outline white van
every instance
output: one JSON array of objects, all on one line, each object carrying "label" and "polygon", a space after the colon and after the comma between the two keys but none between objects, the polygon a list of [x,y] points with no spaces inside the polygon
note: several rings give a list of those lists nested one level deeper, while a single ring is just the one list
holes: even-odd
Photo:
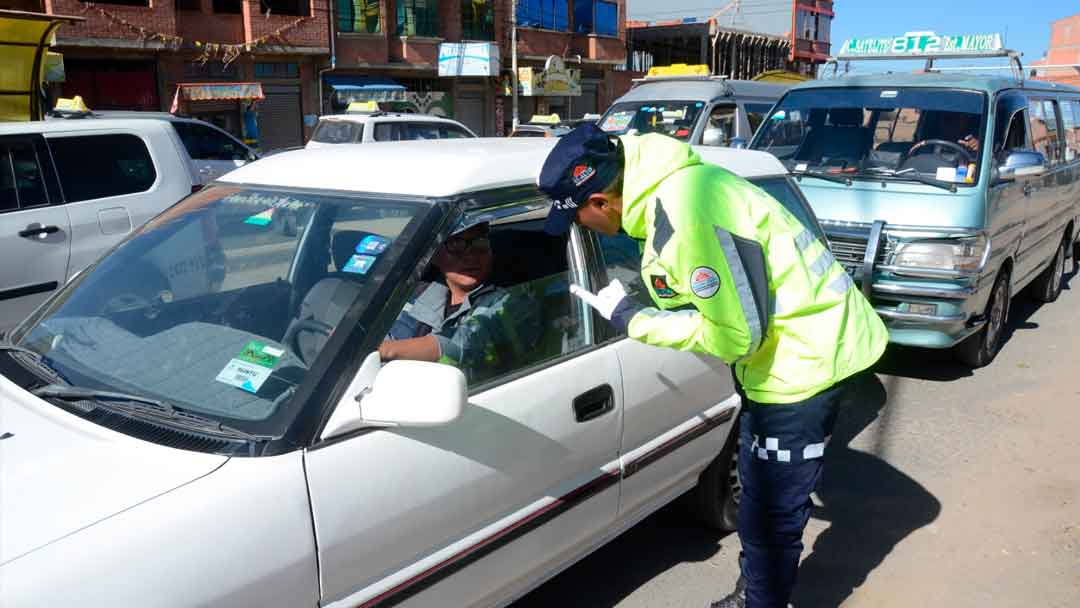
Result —
[{"label": "white van", "polygon": [[97,119],[93,120],[55,120],[0,124],[0,261],[0,330],[10,327],[34,309],[71,276],[86,267],[133,230],[193,190],[193,180],[183,146],[167,122],[154,120]]}]

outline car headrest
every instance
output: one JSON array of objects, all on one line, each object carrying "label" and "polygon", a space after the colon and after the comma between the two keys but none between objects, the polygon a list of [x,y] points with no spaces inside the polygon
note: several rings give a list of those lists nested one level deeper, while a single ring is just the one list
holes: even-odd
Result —
[{"label": "car headrest", "polygon": [[352,255],[356,253],[355,248],[363,238],[374,233],[355,230],[344,230],[333,233],[331,243],[331,254],[335,269],[341,272]]},{"label": "car headrest", "polygon": [[831,108],[829,112],[830,123],[834,126],[856,127],[862,126],[863,120],[863,110],[860,108]]}]

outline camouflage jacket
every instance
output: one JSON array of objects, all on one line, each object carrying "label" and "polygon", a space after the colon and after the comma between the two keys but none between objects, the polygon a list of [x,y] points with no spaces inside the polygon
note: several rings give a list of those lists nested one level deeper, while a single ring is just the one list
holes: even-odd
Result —
[{"label": "camouflage jacket", "polygon": [[440,353],[439,362],[459,367],[471,383],[479,382],[510,371],[528,356],[539,340],[543,331],[539,303],[528,294],[484,284],[470,292],[457,310],[447,314],[449,306],[449,289],[441,283],[429,283],[422,286],[418,293],[405,307],[391,328],[389,338],[399,340],[433,334],[438,341]]}]

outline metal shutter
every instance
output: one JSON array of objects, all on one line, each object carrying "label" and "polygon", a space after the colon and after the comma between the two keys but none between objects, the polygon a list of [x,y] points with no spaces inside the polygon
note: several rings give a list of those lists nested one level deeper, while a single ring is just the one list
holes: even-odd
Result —
[{"label": "metal shutter", "polygon": [[260,148],[265,152],[273,149],[303,145],[301,101],[299,86],[271,86],[263,85],[265,98],[258,106],[258,124],[260,140]]}]

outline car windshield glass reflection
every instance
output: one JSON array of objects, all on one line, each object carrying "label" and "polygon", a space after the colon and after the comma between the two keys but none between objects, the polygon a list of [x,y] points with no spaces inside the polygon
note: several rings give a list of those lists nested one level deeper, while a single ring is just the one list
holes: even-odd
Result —
[{"label": "car windshield glass reflection", "polygon": [[75,387],[137,395],[158,400],[239,427],[274,417],[299,385],[351,305],[367,306],[431,206],[421,202],[390,201],[315,192],[289,192],[217,185],[193,195],[154,220],[93,267],[71,282],[56,300],[25,323],[13,336],[17,343],[40,354],[44,362]]},{"label": "car windshield glass reflection", "polygon": [[935,89],[866,87],[796,90],[784,97],[758,131],[751,147],[773,153],[795,173],[830,174],[886,180],[902,180],[962,186],[974,184],[978,180],[985,130],[986,97],[983,93]]},{"label": "car windshield glass reflection", "polygon": [[659,133],[673,137],[682,141],[688,141],[692,133],[697,120],[704,107],[704,102],[688,101],[652,101],[648,102],[626,102],[613,105],[599,122],[601,129],[607,132],[618,135],[640,135],[650,133]]}]

